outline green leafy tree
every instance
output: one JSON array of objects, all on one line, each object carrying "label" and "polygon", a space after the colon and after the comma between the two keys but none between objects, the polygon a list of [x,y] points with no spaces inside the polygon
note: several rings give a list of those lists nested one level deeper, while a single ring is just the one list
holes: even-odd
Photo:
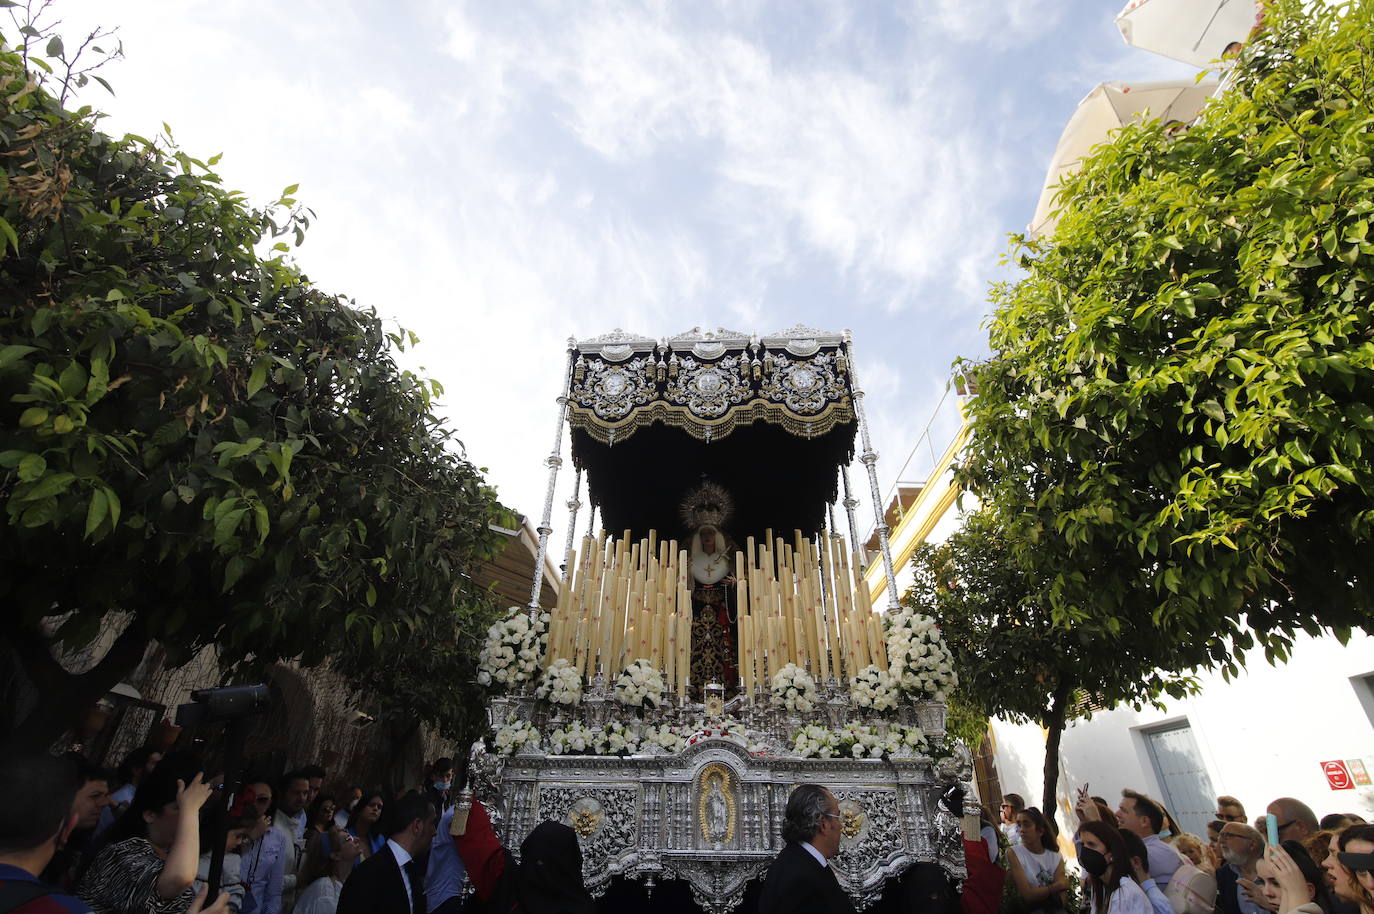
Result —
[{"label": "green leafy tree", "polygon": [[[180,657],[213,643],[226,670],[250,672],[274,661],[332,662],[355,683],[454,734],[464,729],[478,640],[492,613],[487,596],[471,582],[472,565],[497,547],[490,523],[512,521],[430,409],[437,386],[398,368],[394,354],[414,337],[387,330],[374,312],[318,290],[285,257],[284,235],[300,241],[308,222],[289,189],[266,209],[252,209],[212,172],[216,159],[201,162],[167,142],[104,135],[91,108],[68,110],[48,88],[47,66],[24,50],[0,46],[0,289],[0,498],[4,512],[0,535],[0,629],[42,697],[40,707],[9,734],[16,741],[42,745],[133,668],[153,639]],[[47,649],[49,631],[68,647],[86,644],[117,618],[122,628],[103,660],[83,675],[68,674]],[[29,43],[51,41],[30,28]]]},{"label": "green leafy tree", "polygon": [[1055,815],[1061,737],[1068,722],[1087,714],[1091,704],[1106,707],[1125,701],[1138,707],[1164,693],[1179,698],[1197,689],[1193,678],[1165,672],[1177,653],[1170,639],[1147,627],[1108,643],[1092,630],[1056,621],[1039,582],[1016,561],[1005,531],[991,512],[979,511],[966,517],[961,528],[940,544],[922,546],[913,557],[915,581],[904,600],[937,620],[959,674],[959,701],[987,717],[1000,716],[1019,723],[1034,722],[1046,730],[1042,811],[1048,816]]},{"label": "green leafy tree", "polygon": [[989,359],[964,366],[978,390],[968,406],[972,438],[958,477],[995,518],[1008,548],[1038,587],[1055,623],[1106,636],[1109,648],[1164,637],[1177,647],[1171,668],[1218,667],[1231,676],[1257,640],[1272,662],[1287,657],[1293,633],[1369,629],[1374,588],[1374,241],[1368,229],[1374,202],[1374,87],[1369,35],[1374,33],[1374,5],[1344,2],[1305,10],[1297,0],[1277,0],[1268,6],[1266,28],[1245,51],[1231,87],[1208,104],[1197,123],[1173,137],[1157,121],[1128,127],[1090,158],[1062,190],[1063,217],[1052,240],[1020,243],[1015,256],[1027,275],[995,290]]}]

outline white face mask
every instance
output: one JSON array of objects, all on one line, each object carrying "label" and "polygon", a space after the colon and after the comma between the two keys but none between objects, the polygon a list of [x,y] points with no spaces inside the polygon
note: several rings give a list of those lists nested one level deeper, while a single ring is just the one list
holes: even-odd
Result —
[{"label": "white face mask", "polygon": [[451,780],[437,780],[433,782],[433,786],[438,790],[443,791],[450,789],[452,782]]}]

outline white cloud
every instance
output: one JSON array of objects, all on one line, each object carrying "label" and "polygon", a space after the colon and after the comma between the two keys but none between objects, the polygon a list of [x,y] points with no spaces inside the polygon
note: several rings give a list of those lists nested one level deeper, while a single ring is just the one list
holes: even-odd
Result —
[{"label": "white cloud", "polygon": [[918,28],[927,23],[933,24],[948,37],[992,50],[1024,44],[1054,28],[1063,16],[1067,6],[1062,0],[915,0],[910,15],[913,26]]},{"label": "white cloud", "polygon": [[[684,26],[661,8],[649,11],[597,5],[532,37],[519,58],[504,52],[511,44],[500,32],[480,41],[493,52],[471,59],[478,85],[530,78],[555,94],[570,130],[582,144],[610,164],[633,170],[686,144],[694,147],[718,180],[710,188],[711,209],[705,213],[735,252],[748,250],[736,267],[756,275],[783,265],[795,254],[793,237],[827,257],[892,311],[910,307],[920,286],[935,280],[967,250],[967,239],[988,235],[988,193],[1001,151],[978,148],[957,123],[971,102],[943,77],[938,59],[894,73],[857,62],[838,64],[826,57],[812,66],[778,67],[765,49],[739,35]],[[831,39],[848,19],[839,15],[827,27]],[[473,25],[464,18],[459,34],[468,35]]]},{"label": "white cloud", "polygon": [[[424,344],[406,359],[425,366],[447,386],[443,405],[476,462],[486,465],[509,505],[539,515],[566,335],[591,336],[619,326],[658,337],[696,325],[769,331],[798,322],[855,329],[869,412],[887,480],[927,418],[953,353],[973,339],[1004,228],[1022,226],[1030,213],[1007,215],[1002,206],[1024,176],[1027,83],[1078,67],[1085,55],[1071,48],[1042,74],[1009,73],[995,49],[1027,47],[1080,20],[1089,3],[914,0],[901,7],[823,0],[807,3],[626,4],[597,0],[571,7],[545,0],[492,4],[415,0],[384,9],[353,1],[193,3],[119,6],[129,60],[111,73],[118,99],[92,98],[116,114],[111,127],[149,132],[166,119],[192,154],[223,152],[226,180],[261,202],[300,181],[300,199],[320,215],[300,256],[310,275],[326,289],[346,292],[420,334]],[[114,7],[91,0],[64,0],[62,13],[73,21],[107,19]],[[1102,42],[1119,42],[1108,18]]]}]

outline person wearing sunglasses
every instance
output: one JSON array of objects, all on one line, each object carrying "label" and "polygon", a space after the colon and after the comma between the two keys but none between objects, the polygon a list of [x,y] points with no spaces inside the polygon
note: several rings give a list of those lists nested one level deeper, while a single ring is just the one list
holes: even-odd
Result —
[{"label": "person wearing sunglasses", "polygon": [[1300,842],[1304,841],[1319,830],[1319,822],[1314,812],[1305,804],[1291,797],[1282,797],[1271,802],[1266,809],[1267,813],[1276,816],[1278,827],[1279,842],[1293,840]]},{"label": "person wearing sunglasses", "polygon": [[1332,875],[1335,893],[1344,901],[1359,905],[1361,914],[1374,914],[1374,825],[1355,825],[1346,828],[1332,838],[1331,851],[1323,865]]},{"label": "person wearing sunglasses", "polygon": [[1239,800],[1231,796],[1224,795],[1216,797],[1216,807],[1215,818],[1223,822],[1232,822],[1247,823],[1247,818],[1245,808]]}]

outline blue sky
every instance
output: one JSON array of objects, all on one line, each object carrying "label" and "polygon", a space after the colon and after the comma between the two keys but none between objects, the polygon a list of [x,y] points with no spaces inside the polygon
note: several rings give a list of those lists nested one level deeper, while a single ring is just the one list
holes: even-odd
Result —
[{"label": "blue sky", "polygon": [[1007,277],[998,263],[1008,233],[1025,229],[1059,132],[1078,101],[1098,82],[1191,77],[1192,69],[1125,45],[1113,25],[1117,0],[910,0],[906,2],[410,2],[57,2],[68,44],[93,23],[119,27],[128,59],[104,71],[118,97],[90,89],[85,99],[111,113],[104,129],[153,134],[167,121],[184,150],[203,158],[221,152],[225,182],[264,202],[292,183],[319,218],[296,257],[317,284],[371,306],[422,337],[413,361],[446,385],[443,413],[510,506],[539,517],[565,340],[622,328],[660,338],[700,325],[766,333],[797,324],[852,331],[886,489],[933,413],[956,357],[983,352],[987,283]]}]

